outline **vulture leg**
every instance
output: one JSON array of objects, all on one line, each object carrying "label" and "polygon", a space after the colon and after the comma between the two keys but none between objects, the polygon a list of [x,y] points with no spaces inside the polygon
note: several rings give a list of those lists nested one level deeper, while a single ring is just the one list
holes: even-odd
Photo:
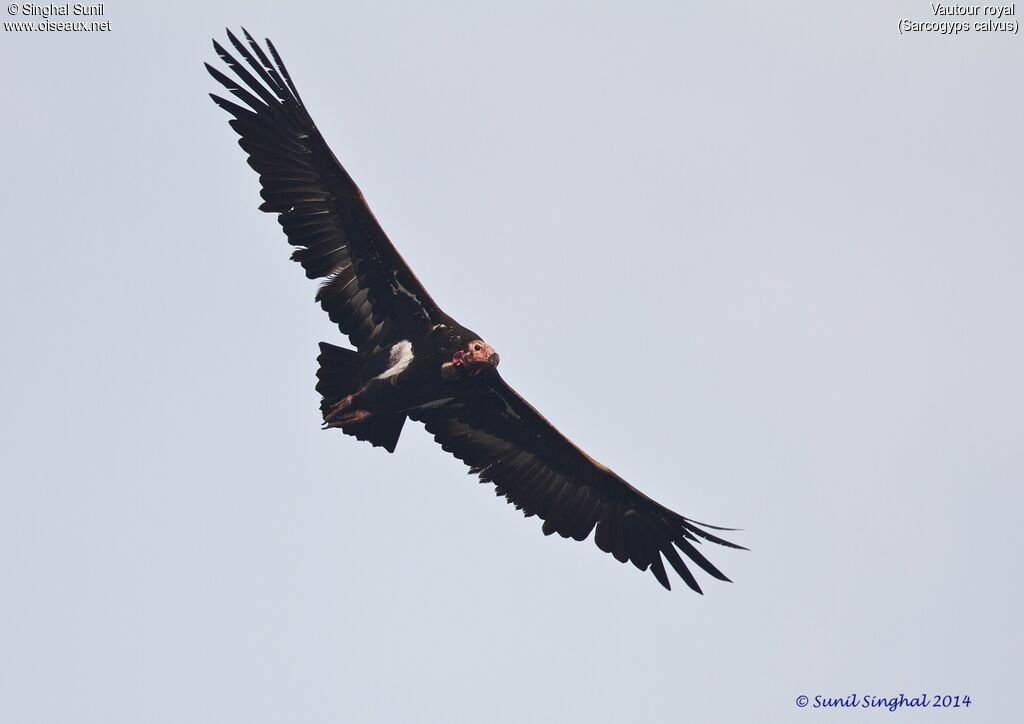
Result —
[{"label": "vulture leg", "polygon": [[325,425],[325,429],[344,427],[350,425],[364,421],[371,417],[372,413],[365,410],[356,410],[347,414],[337,417],[334,412]]},{"label": "vulture leg", "polygon": [[324,418],[325,422],[330,423],[335,421],[343,412],[352,407],[356,397],[361,391],[346,396],[332,406],[331,410]]}]

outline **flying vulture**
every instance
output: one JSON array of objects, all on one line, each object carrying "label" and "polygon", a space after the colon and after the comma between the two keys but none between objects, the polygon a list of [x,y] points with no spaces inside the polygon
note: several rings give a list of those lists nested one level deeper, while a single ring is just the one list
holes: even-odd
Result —
[{"label": "flying vulture", "polygon": [[385,234],[350,175],[335,157],[310,116],[274,45],[267,39],[265,50],[243,29],[247,44],[227,32],[241,62],[214,40],[214,49],[236,78],[207,65],[210,74],[242,104],[211,94],[215,103],[231,115],[230,123],[261,182],[262,211],[275,213],[308,279],[324,279],[315,298],[357,350],[321,343],[317,377],[324,425],[393,452],[407,417],[422,423],[440,444],[522,512],[543,519],[543,533],[584,541],[594,529],[596,547],[653,574],[665,589],[671,589],[663,557],[692,590],[702,592],[684,557],[718,580],[729,581],[697,548],[702,541],[741,549],[706,529],[729,530],[689,520],[654,501],[578,448],[503,380],[497,370],[500,356],[481,336],[456,322],[436,304]]}]

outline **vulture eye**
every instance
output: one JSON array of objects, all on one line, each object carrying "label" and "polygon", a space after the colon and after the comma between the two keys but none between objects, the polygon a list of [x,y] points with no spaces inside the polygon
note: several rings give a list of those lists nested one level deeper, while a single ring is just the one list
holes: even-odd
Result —
[{"label": "vulture eye", "polygon": [[474,344],[473,346],[473,350],[476,351],[480,351],[481,348],[479,344]]}]

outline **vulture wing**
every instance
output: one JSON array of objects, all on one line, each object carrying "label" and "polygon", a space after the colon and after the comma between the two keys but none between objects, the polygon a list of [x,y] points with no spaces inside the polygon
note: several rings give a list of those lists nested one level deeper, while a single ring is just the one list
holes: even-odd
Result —
[{"label": "vulture wing", "polygon": [[631,561],[640,571],[649,569],[665,588],[671,589],[662,555],[692,590],[701,593],[701,588],[679,552],[716,579],[729,581],[696,547],[703,540],[734,548],[742,548],[703,529],[729,530],[692,521],[669,510],[626,483],[622,478],[581,451],[494,372],[442,406],[415,412],[410,416],[423,422],[443,448],[470,466],[470,473],[478,474],[482,482],[494,482],[496,491],[528,516],[536,515],[544,520],[543,532],[584,541],[596,526],[595,545],[622,562]]},{"label": "vulture wing", "polygon": [[361,353],[367,356],[413,336],[416,329],[439,322],[444,316],[387,237],[350,176],[335,157],[312,120],[274,46],[266,40],[270,56],[244,31],[248,46],[228,31],[230,41],[245,63],[240,62],[215,41],[213,47],[238,80],[224,74],[207,64],[208,72],[244,105],[239,105],[211,93],[213,100],[233,117],[229,124],[240,136],[239,145],[249,154],[248,162],[260,175],[264,211],[276,213],[291,245],[297,247],[291,258],[301,263],[309,278],[326,278],[317,295],[318,302]]}]

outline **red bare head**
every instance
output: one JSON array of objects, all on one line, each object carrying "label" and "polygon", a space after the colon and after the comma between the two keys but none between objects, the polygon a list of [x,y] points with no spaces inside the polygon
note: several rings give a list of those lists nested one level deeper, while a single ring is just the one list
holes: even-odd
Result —
[{"label": "red bare head", "polygon": [[480,339],[474,339],[468,343],[466,347],[455,352],[450,362],[446,363],[443,371],[447,372],[446,377],[457,377],[462,373],[472,375],[478,374],[485,369],[496,367],[501,359],[494,349]]}]

